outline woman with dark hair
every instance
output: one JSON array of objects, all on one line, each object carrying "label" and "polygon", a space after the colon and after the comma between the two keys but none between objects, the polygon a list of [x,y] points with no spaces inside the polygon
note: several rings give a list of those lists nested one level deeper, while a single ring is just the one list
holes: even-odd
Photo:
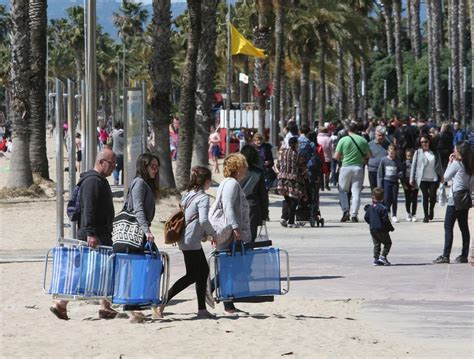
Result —
[{"label": "woman with dark hair", "polygon": [[244,179],[239,182],[243,190],[249,205],[250,228],[251,232],[251,241],[254,242],[257,236],[258,226],[261,226],[265,220],[268,220],[269,213],[268,204],[268,192],[265,186],[265,178],[263,170],[259,166],[259,155],[256,149],[250,145],[245,145],[240,152],[246,158],[248,166],[247,173]]},{"label": "woman with dark hair", "polygon": [[204,192],[210,188],[212,177],[211,171],[207,168],[197,166],[192,168],[190,183],[188,191],[184,196],[181,202],[183,209],[184,207],[186,224],[184,238],[178,242],[179,248],[183,254],[186,271],[186,274],[175,282],[168,292],[167,299],[167,303],[164,303],[154,315],[162,318],[164,309],[171,299],[191,284],[196,283],[196,291],[198,303],[197,318],[213,318],[214,316],[207,311],[205,301],[207,280],[209,273],[209,267],[201,243],[206,240],[208,236],[215,236],[215,231],[208,219],[209,207],[209,196]]},{"label": "woman with dark hair", "polygon": [[436,194],[440,181],[443,181],[443,173],[440,155],[438,151],[434,149],[431,137],[427,134],[422,134],[419,139],[419,148],[414,154],[410,175],[410,184],[421,189],[423,201],[424,218],[422,222],[427,223],[434,218],[434,209],[436,201]]},{"label": "woman with dark hair", "polygon": [[127,193],[127,197],[124,208],[128,211],[134,213],[141,228],[145,234],[140,249],[124,243],[113,243],[114,252],[121,253],[141,253],[144,251],[143,247],[146,242],[151,242],[154,246],[155,237],[150,228],[155,214],[155,206],[159,193],[159,176],[158,172],[160,163],[158,157],[148,153],[144,153],[138,156],[136,164],[136,175],[130,184]]},{"label": "woman with dark hair", "polygon": [[452,181],[452,185],[449,192],[444,224],[445,236],[443,254],[432,262],[437,264],[446,263],[450,263],[450,257],[453,241],[453,231],[456,219],[462,235],[462,252],[455,260],[456,263],[468,263],[468,258],[470,235],[468,220],[469,208],[460,209],[456,209],[454,199],[454,193],[467,190],[470,196],[473,187],[474,163],[474,158],[473,153],[467,141],[463,141],[456,145],[454,151],[450,156],[448,165],[444,175],[444,181]]}]

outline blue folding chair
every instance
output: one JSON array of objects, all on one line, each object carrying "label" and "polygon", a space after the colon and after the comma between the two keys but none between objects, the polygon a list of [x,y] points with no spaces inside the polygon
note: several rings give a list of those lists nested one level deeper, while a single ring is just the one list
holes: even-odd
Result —
[{"label": "blue folding chair", "polygon": [[169,284],[169,257],[167,253],[163,252],[153,252],[151,250],[142,254],[136,254],[114,253],[109,258],[109,270],[107,278],[112,277],[111,303],[125,305],[136,305],[140,306],[157,305],[165,302]]},{"label": "blue folding chair", "polygon": [[[57,246],[49,250],[46,255],[43,285],[43,290],[47,293],[52,295],[56,299],[92,299],[105,298],[111,295],[109,288],[111,288],[111,284],[107,282],[107,273],[108,259],[112,252],[112,247],[100,246],[93,249],[87,246],[86,242],[73,239],[59,238]],[[47,285],[48,265],[50,261],[52,262],[51,279],[49,286]]]},{"label": "blue folding chair", "polygon": [[[264,301],[272,301],[274,295],[283,295],[288,293],[290,286],[289,263],[289,256],[287,251],[273,247],[265,247],[245,249],[243,242],[234,242],[232,246],[231,250],[221,251],[214,251],[209,258],[209,265],[214,273],[214,280],[213,287],[216,289],[214,298],[216,302],[225,301],[255,302]],[[281,253],[285,254],[286,274],[284,280],[286,283],[286,287],[282,289],[281,280]],[[238,251],[235,247],[239,247]]]}]

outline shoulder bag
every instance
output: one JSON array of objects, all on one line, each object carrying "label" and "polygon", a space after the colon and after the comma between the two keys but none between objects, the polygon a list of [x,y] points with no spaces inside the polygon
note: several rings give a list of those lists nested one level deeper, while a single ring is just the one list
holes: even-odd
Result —
[{"label": "shoulder bag", "polygon": [[142,248],[144,242],[144,238],[145,234],[138,222],[138,219],[133,211],[128,210],[128,204],[131,194],[132,189],[136,182],[132,182],[128,192],[127,199],[122,210],[116,216],[113,221],[112,240],[114,245],[118,243],[136,248]]},{"label": "shoulder bag", "polygon": [[366,153],[365,155],[362,150],[360,148],[357,143],[352,136],[348,135],[348,136],[352,141],[357,148],[361,155],[363,159],[365,165],[367,164],[368,160],[366,157]]},{"label": "shoulder bag", "polygon": [[[462,210],[470,209],[471,208],[473,203],[472,200],[470,187],[469,188],[453,192],[453,199],[455,208],[457,211]],[[472,176],[470,176],[469,187],[470,185],[471,179]]]}]

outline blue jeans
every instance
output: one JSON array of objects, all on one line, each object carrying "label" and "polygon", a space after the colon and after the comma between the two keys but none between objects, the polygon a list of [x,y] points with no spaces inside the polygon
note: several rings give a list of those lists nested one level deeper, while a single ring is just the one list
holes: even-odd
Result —
[{"label": "blue jeans", "polygon": [[396,216],[397,214],[398,197],[399,187],[398,182],[387,181],[385,180],[383,181],[384,197],[384,201],[390,215],[390,208],[391,210],[392,216]]},{"label": "blue jeans", "polygon": [[458,225],[462,235],[462,250],[461,254],[464,258],[468,256],[470,239],[470,233],[468,223],[468,215],[469,209],[457,211],[453,205],[448,205],[446,209],[445,219],[444,223],[445,237],[445,241],[444,245],[443,256],[449,257],[451,252],[453,241],[453,234],[454,226],[457,219]]}]

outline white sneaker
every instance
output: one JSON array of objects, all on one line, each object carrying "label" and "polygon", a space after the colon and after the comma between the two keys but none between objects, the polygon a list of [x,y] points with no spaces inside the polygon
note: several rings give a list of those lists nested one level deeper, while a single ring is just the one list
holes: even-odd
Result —
[{"label": "white sneaker", "polygon": [[398,223],[399,222],[397,217],[395,216],[392,217],[392,222],[394,223]]},{"label": "white sneaker", "polygon": [[413,221],[412,220],[412,216],[411,215],[407,213],[406,217],[406,221],[409,222]]},{"label": "white sneaker", "polygon": [[417,219],[415,215],[413,215],[411,221],[413,222],[417,222]]}]

